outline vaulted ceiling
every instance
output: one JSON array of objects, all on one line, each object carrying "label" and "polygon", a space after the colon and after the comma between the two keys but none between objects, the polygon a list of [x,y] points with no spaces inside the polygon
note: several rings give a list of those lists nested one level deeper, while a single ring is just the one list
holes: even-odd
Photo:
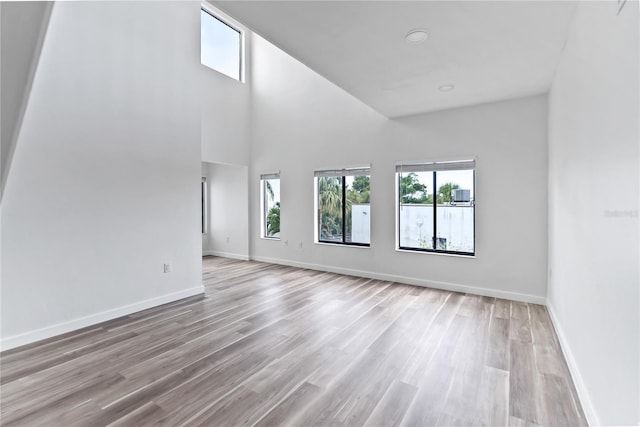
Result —
[{"label": "vaulted ceiling", "polygon": [[[556,67],[560,59],[576,4],[571,1],[450,1],[214,1],[215,5],[263,37],[387,117],[397,117],[542,93],[549,91]],[[410,44],[405,41],[405,34],[416,28],[425,29],[429,37],[422,43]],[[453,90],[444,92],[438,88],[453,84]]]},{"label": "vaulted ceiling", "polygon": [[23,117],[45,34],[52,8],[54,2],[36,1],[28,2],[0,2],[0,62],[2,66],[0,77],[0,171],[1,178],[0,189],[0,200],[3,194]]}]

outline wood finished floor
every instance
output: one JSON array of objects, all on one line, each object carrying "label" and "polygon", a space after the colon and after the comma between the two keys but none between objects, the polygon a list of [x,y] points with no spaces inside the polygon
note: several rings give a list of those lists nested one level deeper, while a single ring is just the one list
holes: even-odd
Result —
[{"label": "wood finished floor", "polygon": [[45,426],[238,425],[352,426],[555,425],[587,425],[545,307],[535,305],[274,265],[209,257],[204,259],[205,298],[193,298],[158,307],[1,354],[1,425]]}]

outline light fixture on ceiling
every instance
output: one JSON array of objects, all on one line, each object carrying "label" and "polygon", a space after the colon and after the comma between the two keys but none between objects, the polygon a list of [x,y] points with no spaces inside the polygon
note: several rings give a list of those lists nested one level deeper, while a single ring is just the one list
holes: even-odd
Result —
[{"label": "light fixture on ceiling", "polygon": [[438,90],[442,92],[447,92],[451,91],[456,87],[452,84],[444,84],[446,85],[439,86]]},{"label": "light fixture on ceiling", "polygon": [[424,42],[428,37],[428,36],[427,32],[423,29],[415,29],[408,32],[405,37],[405,41],[410,44],[416,44]]}]

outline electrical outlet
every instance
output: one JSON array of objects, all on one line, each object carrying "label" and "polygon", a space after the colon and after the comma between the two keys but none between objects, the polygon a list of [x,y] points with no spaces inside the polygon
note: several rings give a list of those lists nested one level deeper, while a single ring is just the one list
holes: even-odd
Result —
[{"label": "electrical outlet", "polygon": [[285,246],[288,246],[288,240],[285,240],[284,242]]},{"label": "electrical outlet", "polygon": [[171,264],[169,263],[165,263],[164,266],[164,273],[170,273],[171,271]]},{"label": "electrical outlet", "polygon": [[303,247],[303,243],[304,242],[300,241],[299,246],[300,249],[304,248]]},{"label": "electrical outlet", "polygon": [[226,237],[226,243],[229,243],[230,241],[230,237]]}]

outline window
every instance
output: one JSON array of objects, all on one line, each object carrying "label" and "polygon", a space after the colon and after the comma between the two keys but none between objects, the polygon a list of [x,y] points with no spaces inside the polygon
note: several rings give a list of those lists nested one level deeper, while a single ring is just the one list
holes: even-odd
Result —
[{"label": "window", "polygon": [[262,237],[280,239],[280,233],[280,177],[279,173],[274,173],[270,174],[264,174],[260,176],[261,182],[261,204],[262,208],[261,213],[262,220],[261,223]]},{"label": "window", "polygon": [[202,176],[201,183],[201,230],[202,234],[206,234],[208,230],[207,229],[208,224],[207,217],[207,185],[206,178]]},{"label": "window", "polygon": [[413,164],[400,164],[396,166],[396,171],[398,190],[398,219],[397,224],[399,249],[469,255],[475,254],[475,160],[446,162]]},{"label": "window", "polygon": [[240,81],[242,80],[242,32],[214,15],[205,9],[201,9],[201,63],[234,79]]},{"label": "window", "polygon": [[370,245],[370,169],[368,167],[337,170],[316,171],[317,229],[317,242],[365,246]]}]

